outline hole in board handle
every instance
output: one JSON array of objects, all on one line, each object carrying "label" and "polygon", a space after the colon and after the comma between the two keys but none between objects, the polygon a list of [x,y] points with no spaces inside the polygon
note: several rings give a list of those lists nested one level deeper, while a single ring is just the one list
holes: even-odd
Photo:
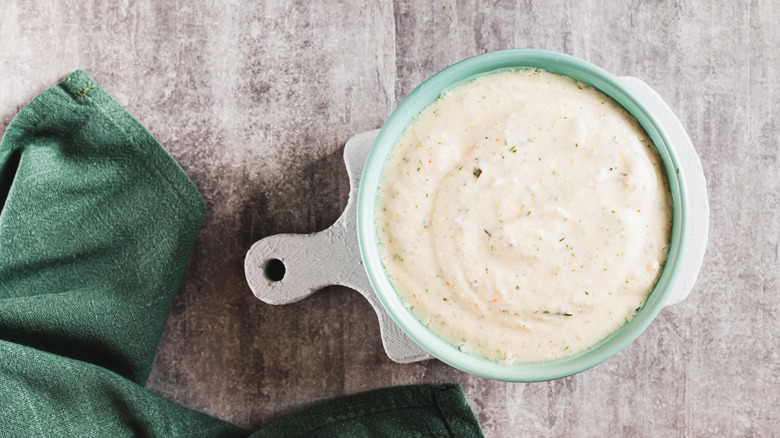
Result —
[{"label": "hole in board handle", "polygon": [[284,277],[286,272],[286,268],[284,264],[281,260],[277,259],[270,259],[264,264],[263,269],[264,276],[270,281],[275,282],[281,281]]}]

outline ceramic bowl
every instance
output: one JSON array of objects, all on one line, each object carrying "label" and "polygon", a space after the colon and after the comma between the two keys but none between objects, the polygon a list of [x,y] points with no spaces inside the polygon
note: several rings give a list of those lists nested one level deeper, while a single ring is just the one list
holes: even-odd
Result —
[{"label": "ceramic bowl", "polygon": [[[673,146],[657,117],[620,79],[600,68],[583,60],[560,53],[538,50],[520,49],[493,52],[466,59],[443,70],[422,83],[397,107],[380,130],[371,150],[364,168],[358,196],[357,215],[358,236],[361,254],[368,276],[382,304],[396,324],[416,343],[435,357],[456,368],[474,375],[497,380],[526,382],[556,379],[586,370],[613,356],[635,339],[646,329],[664,305],[679,274],[679,259],[687,230],[685,192]],[[375,221],[378,188],[384,164],[399,138],[416,115],[438,98],[441,93],[475,77],[503,70],[520,68],[536,68],[564,75],[593,86],[613,98],[635,117],[655,144],[665,166],[673,205],[673,223],[669,253],[659,280],[643,306],[632,320],[591,348],[574,355],[550,361],[506,365],[465,353],[433,333],[408,310],[386,276],[379,254]]]}]

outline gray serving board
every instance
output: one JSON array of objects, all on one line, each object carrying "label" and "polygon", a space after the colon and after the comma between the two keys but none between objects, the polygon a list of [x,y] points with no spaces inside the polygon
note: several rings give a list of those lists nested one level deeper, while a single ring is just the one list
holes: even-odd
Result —
[{"label": "gray serving board", "polygon": [[[248,283],[256,297],[266,303],[278,305],[296,302],[329,285],[342,285],[356,290],[366,298],[377,314],[383,346],[389,358],[398,363],[409,363],[432,358],[432,356],[412,341],[393,321],[382,306],[367,277],[359,249],[356,225],[357,194],[364,165],[378,130],[356,134],[345,145],[344,158],[350,181],[350,193],[346,209],[335,223],[326,230],[308,235],[292,234],[273,235],[256,242],[248,252],[245,261],[245,271]],[[682,124],[662,98],[646,83],[634,77],[620,77],[622,81],[657,115],[679,159],[680,172],[689,202],[690,233],[683,237],[686,244],[680,257],[681,271],[664,306],[673,305],[685,299],[692,289],[701,267],[706,247],[709,224],[709,209],[705,179],[699,158]],[[265,273],[270,260],[280,260],[286,268],[283,277],[276,282]]]}]

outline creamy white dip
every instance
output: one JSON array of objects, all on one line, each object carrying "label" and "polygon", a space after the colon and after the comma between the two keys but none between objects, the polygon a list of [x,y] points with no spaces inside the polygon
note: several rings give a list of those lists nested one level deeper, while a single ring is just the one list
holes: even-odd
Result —
[{"label": "creamy white dip", "polygon": [[449,90],[417,116],[399,140],[384,167],[376,215],[381,259],[392,284],[407,306],[430,330],[466,352],[504,363],[546,361],[570,355],[589,348],[633,318],[656,283],[668,251],[671,222],[671,200],[661,160],[647,134],[624,108],[596,89],[562,76],[538,70],[519,70],[489,74]]}]

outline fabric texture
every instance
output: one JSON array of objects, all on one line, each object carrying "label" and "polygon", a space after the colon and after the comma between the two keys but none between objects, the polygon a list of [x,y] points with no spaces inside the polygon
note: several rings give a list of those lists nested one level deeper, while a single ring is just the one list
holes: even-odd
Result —
[{"label": "fabric texture", "polygon": [[275,437],[462,437],[482,437],[478,423],[467,403],[461,387],[455,383],[432,386],[417,385],[387,388],[344,397],[336,401],[319,405],[270,425],[253,435],[258,438]]},{"label": "fabric texture", "polygon": [[[183,171],[148,132],[85,73],[78,70],[25,106],[9,125],[0,144],[0,437],[104,437],[108,436],[183,437],[243,437],[251,434],[236,426],[183,407],[144,389],[163,327],[185,269],[194,239],[205,215],[203,200]],[[251,436],[483,436],[459,385],[395,387],[347,397],[316,406],[257,431]]]}]

